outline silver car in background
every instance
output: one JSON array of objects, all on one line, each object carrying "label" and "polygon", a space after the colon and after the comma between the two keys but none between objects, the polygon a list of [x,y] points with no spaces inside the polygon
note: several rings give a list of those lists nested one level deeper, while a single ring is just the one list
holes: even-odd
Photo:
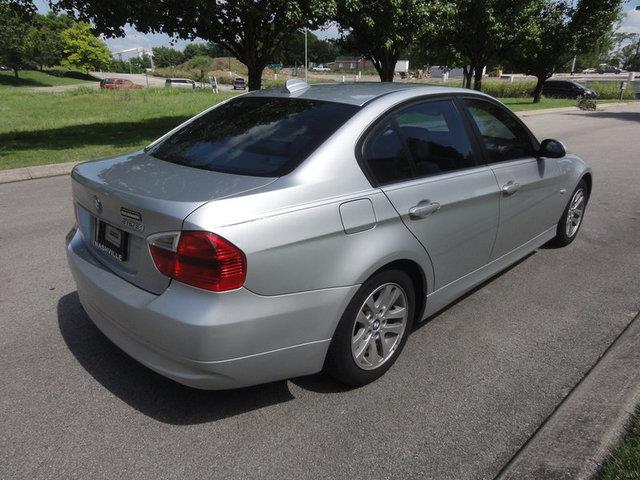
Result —
[{"label": "silver car in background", "polygon": [[554,139],[540,143],[511,111],[487,95],[463,89],[376,83],[310,85],[291,80],[284,89],[264,90],[242,95],[201,113],[138,153],[79,165],[72,172],[73,196],[77,224],[67,238],[68,259],[83,307],[100,330],[129,355],[159,373],[186,385],[207,389],[233,388],[326,371],[342,382],[356,386],[371,382],[386,372],[397,359],[414,324],[436,313],[466,292],[549,241],[564,247],[576,237],[592,187],[591,170]]}]

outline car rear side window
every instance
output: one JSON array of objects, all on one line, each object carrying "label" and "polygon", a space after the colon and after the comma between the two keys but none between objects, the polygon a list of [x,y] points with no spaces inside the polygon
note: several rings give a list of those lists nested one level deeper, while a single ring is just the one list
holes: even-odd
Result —
[{"label": "car rear side window", "polygon": [[363,159],[366,163],[371,173],[378,184],[387,184],[407,180],[414,177],[414,171],[406,150],[399,134],[395,122],[389,121],[385,121],[367,140],[363,149]]},{"label": "car rear side window", "polygon": [[490,163],[500,162],[535,156],[533,144],[530,135],[513,114],[487,101],[467,99],[466,104],[473,120],[476,125],[484,143]]},{"label": "car rear side window", "polygon": [[226,173],[256,176],[282,176],[292,171],[355,113],[360,108],[352,105],[311,100],[271,97],[244,97],[232,100],[200,116],[154,147],[150,154],[163,160],[187,166]]}]

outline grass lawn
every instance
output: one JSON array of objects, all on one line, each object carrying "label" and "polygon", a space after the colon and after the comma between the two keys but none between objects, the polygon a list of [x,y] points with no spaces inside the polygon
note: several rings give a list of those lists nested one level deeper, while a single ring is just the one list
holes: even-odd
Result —
[{"label": "grass lawn", "polygon": [[4,71],[0,72],[0,90],[4,90],[4,87],[44,87],[64,85],[77,84],[96,82],[98,80],[81,72],[58,69],[52,69],[44,72],[27,70],[19,71],[19,78],[15,78],[13,71]]},{"label": "grass lawn", "polygon": [[626,436],[622,442],[605,465],[602,472],[602,480],[640,480],[640,411],[638,411],[634,423]]},{"label": "grass lawn", "polygon": [[500,98],[499,100],[503,103],[508,106],[514,111],[535,110],[552,108],[571,107],[571,106],[575,107],[577,103],[576,100],[569,99],[543,98],[539,103],[534,104],[531,98]]},{"label": "grass lawn", "polygon": [[233,95],[232,93],[220,93],[216,95],[207,90],[154,89],[129,91],[102,91],[85,88],[57,93],[46,93],[34,92],[23,89],[0,89],[0,170],[35,165],[95,159],[134,151],[141,148],[195,114]]}]

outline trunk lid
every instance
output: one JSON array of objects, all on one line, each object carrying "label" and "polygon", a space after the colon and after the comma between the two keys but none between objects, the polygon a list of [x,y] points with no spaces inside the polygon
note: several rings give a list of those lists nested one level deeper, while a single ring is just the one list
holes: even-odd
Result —
[{"label": "trunk lid", "polygon": [[[146,239],[150,235],[163,232],[180,231],[184,220],[190,213],[207,202],[248,192],[266,186],[276,178],[244,176],[203,170],[162,161],[144,152],[81,164],[75,167],[72,173],[73,196],[80,230],[89,249],[98,260],[119,276],[139,287],[156,294],[162,293],[171,281],[157,270],[149,252]],[[124,233],[124,253],[122,261],[104,247],[104,229],[118,237],[112,226]]]}]

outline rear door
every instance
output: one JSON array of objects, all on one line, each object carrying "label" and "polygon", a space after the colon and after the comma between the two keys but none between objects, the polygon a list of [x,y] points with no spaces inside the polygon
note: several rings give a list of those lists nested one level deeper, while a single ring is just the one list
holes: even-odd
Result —
[{"label": "rear door", "polygon": [[495,102],[478,98],[467,98],[464,102],[478,136],[481,140],[486,160],[495,176],[501,191],[500,200],[500,226],[491,258],[495,259],[523,245],[556,224],[557,206],[562,173],[555,159],[539,158],[536,153],[538,146],[534,137],[519,119],[505,107]]},{"label": "rear door", "polygon": [[477,151],[472,145],[469,134],[453,100],[448,98],[420,101],[401,108],[385,118],[369,135],[363,144],[362,159],[374,182],[380,186],[398,212],[403,222],[427,250],[434,268],[435,289],[441,288],[487,263],[497,231],[499,214],[499,193],[495,178],[490,168],[479,164]]}]

